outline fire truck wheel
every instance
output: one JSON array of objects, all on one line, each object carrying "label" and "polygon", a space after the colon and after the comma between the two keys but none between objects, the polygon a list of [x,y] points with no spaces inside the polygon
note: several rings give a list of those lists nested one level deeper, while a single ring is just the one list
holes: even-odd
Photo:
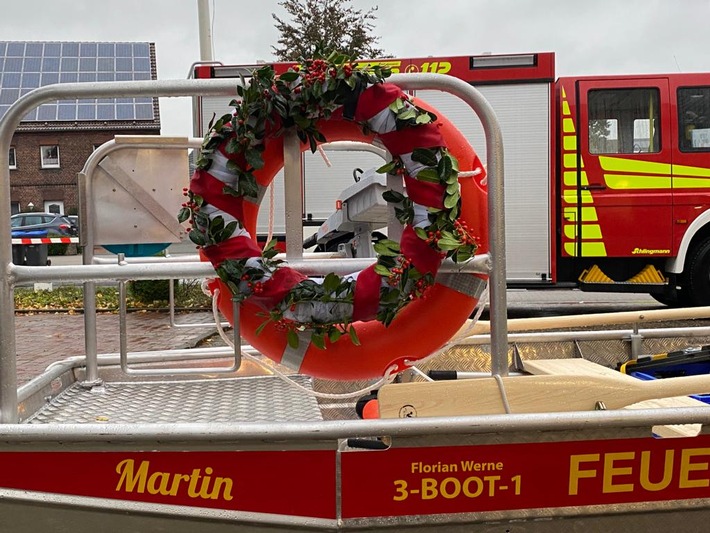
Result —
[{"label": "fire truck wheel", "polygon": [[687,304],[693,306],[710,305],[710,238],[706,238],[693,248],[687,265],[687,275],[683,276],[687,282],[682,292],[688,295]]}]

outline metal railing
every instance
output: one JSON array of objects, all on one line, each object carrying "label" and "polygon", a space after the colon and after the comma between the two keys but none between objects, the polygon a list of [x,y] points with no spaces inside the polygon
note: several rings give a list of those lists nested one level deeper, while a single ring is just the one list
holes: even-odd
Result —
[{"label": "metal railing", "polygon": [[[6,270],[0,281],[0,423],[16,423],[18,415],[14,302],[14,287],[22,281],[85,281],[89,299],[96,297],[91,290],[93,281],[107,280],[193,278],[208,277],[214,274],[212,266],[205,263],[169,263],[147,264],[58,266],[51,269],[13,265],[10,237],[10,196],[9,151],[15,130],[26,113],[48,101],[88,98],[148,96],[152,97],[205,96],[236,96],[236,80],[224,79],[148,81],[56,84],[36,89],[18,99],[0,120],[0,198],[6,199],[0,203],[0,262]],[[473,266],[487,271],[491,263],[496,266],[490,277],[491,311],[492,332],[491,336],[492,368],[494,373],[504,375],[508,373],[506,327],[506,281],[504,231],[503,154],[502,135],[493,109],[478,91],[467,83],[449,76],[428,74],[393,75],[389,80],[406,90],[440,89],[457,96],[470,106],[481,120],[485,134],[488,158],[487,163],[488,174],[490,251],[488,256],[480,256]],[[307,274],[350,272],[366,267],[371,262],[362,260],[318,262],[303,261],[300,241],[302,236],[301,217],[292,215],[301,211],[286,203],[286,236],[292,240],[285,255],[292,267],[303,270]],[[289,183],[297,163],[300,159],[300,145],[294,133],[285,143],[285,181]],[[98,379],[96,336],[86,335],[87,380]],[[95,328],[95,308],[86,310],[88,330]],[[84,248],[93,254],[93,243],[88,238]],[[91,219],[91,205],[86,205],[87,215]]]}]

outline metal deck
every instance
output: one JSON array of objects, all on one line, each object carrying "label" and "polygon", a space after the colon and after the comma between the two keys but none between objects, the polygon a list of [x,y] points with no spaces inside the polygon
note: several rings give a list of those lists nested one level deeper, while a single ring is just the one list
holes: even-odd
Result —
[{"label": "metal deck", "polygon": [[[74,424],[97,423],[125,424],[130,423],[211,423],[258,422],[302,422],[323,420],[315,397],[297,389],[277,376],[258,377],[243,377],[226,379],[126,382],[105,382],[99,386],[87,388],[77,382],[67,388],[25,422],[31,424]],[[312,389],[312,379],[307,376],[291,376],[295,383],[310,390]]]}]

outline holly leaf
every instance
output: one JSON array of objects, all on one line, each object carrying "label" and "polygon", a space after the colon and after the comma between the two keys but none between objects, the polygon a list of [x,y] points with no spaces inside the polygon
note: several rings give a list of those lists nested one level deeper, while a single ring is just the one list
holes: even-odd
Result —
[{"label": "holly leaf", "polygon": [[325,338],[323,333],[313,333],[311,336],[311,343],[318,348],[322,350],[326,349],[325,342]]},{"label": "holly leaf", "polygon": [[177,220],[178,218],[179,223],[183,223],[188,220],[191,214],[191,210],[187,207],[183,207],[179,212],[178,215]]},{"label": "holly leaf", "polygon": [[391,190],[387,190],[382,194],[382,198],[386,201],[390,203],[399,203],[405,200],[405,196],[397,191]]},{"label": "holly leaf", "polygon": [[418,172],[416,176],[416,180],[434,183],[439,184],[440,180],[438,172],[433,168],[425,168]]},{"label": "holly leaf", "polygon": [[418,148],[413,151],[412,155],[412,159],[425,165],[431,167],[436,166],[438,162],[437,156],[435,151],[428,149]]},{"label": "holly leaf", "polygon": [[292,329],[290,329],[287,333],[287,342],[290,348],[295,349],[297,349],[299,345],[299,338],[297,333]]},{"label": "holly leaf", "polygon": [[350,326],[348,329],[348,331],[351,341],[354,345],[358,346],[362,345],[357,335],[356,331],[354,327]]}]

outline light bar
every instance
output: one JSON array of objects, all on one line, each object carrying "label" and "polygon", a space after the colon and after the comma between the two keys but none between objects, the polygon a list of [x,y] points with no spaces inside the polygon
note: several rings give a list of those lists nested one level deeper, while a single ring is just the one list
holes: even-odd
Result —
[{"label": "light bar", "polygon": [[475,56],[471,57],[470,69],[488,69],[499,68],[522,67],[531,67],[537,65],[537,54],[518,54],[514,55],[493,55]]}]

